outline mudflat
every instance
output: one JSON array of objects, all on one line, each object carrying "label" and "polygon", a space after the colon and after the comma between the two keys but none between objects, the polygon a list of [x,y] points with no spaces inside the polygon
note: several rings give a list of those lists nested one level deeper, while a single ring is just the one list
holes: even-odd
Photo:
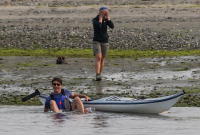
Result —
[{"label": "mudflat", "polygon": [[[114,29],[108,31],[110,36],[109,42],[110,44],[110,49],[116,49],[161,50],[186,50],[199,49],[200,30],[199,28],[200,14],[199,3],[195,0],[181,1],[159,0],[155,1],[151,0],[148,1],[144,0],[133,2],[128,0],[116,1],[112,0],[108,1],[91,1],[87,0],[83,1],[41,1],[33,0],[31,1],[25,0],[0,1],[0,46],[4,48],[19,48],[23,49],[48,48],[92,48],[93,27],[91,21],[98,13],[99,8],[106,5],[109,9],[110,16],[115,25]],[[123,96],[131,96],[136,97],[143,96],[150,97],[166,95],[184,90],[191,94],[186,94],[182,100],[180,106],[199,106],[199,76],[200,72],[199,67],[199,56],[187,56],[159,58],[121,59],[105,59],[105,67],[102,74],[103,79],[100,83],[95,81],[94,59],[88,58],[70,58],[66,56],[67,64],[56,64],[56,57],[2,56],[0,58],[0,91],[1,99],[0,97],[1,104],[24,104],[19,100],[24,96],[31,93],[38,89],[45,94],[49,94],[52,90],[51,85],[51,81],[53,77],[57,76],[62,78],[64,82],[64,87],[76,93],[83,93],[95,97],[106,96],[112,94]]]},{"label": "mudflat", "polygon": [[106,59],[105,63],[105,67],[102,74],[102,81],[95,81],[94,59],[88,58],[66,58],[67,64],[56,64],[56,58],[48,57],[40,57],[14,56],[5,57],[1,56],[0,64],[1,69],[0,72],[1,77],[0,80],[1,85],[0,89],[1,99],[1,104],[36,104],[34,99],[27,103],[22,103],[21,98],[28,94],[33,93],[35,89],[39,89],[44,94],[49,94],[52,90],[51,81],[53,77],[60,77],[63,81],[63,88],[66,88],[70,90],[74,93],[83,93],[89,96],[98,98],[111,95],[134,97],[138,98],[142,96],[147,98],[156,97],[177,93],[183,90],[187,93],[178,106],[199,106],[199,81],[200,71],[199,64],[200,66],[199,56],[187,56],[171,58],[151,58],[129,59]]}]

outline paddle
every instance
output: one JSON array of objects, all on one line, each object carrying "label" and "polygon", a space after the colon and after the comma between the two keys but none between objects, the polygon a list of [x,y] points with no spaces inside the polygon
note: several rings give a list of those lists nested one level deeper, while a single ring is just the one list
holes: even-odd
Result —
[{"label": "paddle", "polygon": [[36,95],[40,95],[41,94],[37,88],[35,91],[35,92],[23,98],[22,99],[23,102],[28,100],[36,96]]}]

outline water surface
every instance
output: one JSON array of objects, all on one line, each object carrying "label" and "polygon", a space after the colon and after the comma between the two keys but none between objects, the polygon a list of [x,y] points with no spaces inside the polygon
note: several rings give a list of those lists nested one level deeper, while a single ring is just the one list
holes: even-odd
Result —
[{"label": "water surface", "polygon": [[102,112],[96,111],[85,115],[74,113],[65,113],[61,114],[51,113],[43,113],[43,106],[0,106],[0,134],[3,135],[52,135],[62,135],[66,134],[77,135],[100,135],[104,134],[109,135],[130,135],[134,134],[139,135],[186,135],[198,135],[200,131],[200,108],[194,107],[173,107],[168,111],[171,113],[154,114],[156,115],[148,114],[136,114],[118,113],[114,113]]}]

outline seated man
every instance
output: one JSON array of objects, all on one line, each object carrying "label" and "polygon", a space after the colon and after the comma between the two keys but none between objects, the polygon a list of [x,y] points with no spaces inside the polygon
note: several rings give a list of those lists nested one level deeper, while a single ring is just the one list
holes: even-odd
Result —
[{"label": "seated man", "polygon": [[[89,98],[90,99],[88,96],[79,94],[72,94],[71,91],[70,91],[66,89],[61,89],[62,87],[62,80],[60,78],[55,77],[52,81],[52,86],[54,91],[52,92],[50,96],[47,97],[45,103],[44,112],[50,111],[49,110],[49,109],[54,112],[59,112],[59,110],[64,110],[65,112],[67,108],[71,108],[68,110],[72,111],[75,110],[79,110],[80,112],[84,114],[84,113],[88,113],[88,110],[84,108],[83,104],[80,98],[85,98],[87,102]],[[73,102],[71,106],[71,103],[69,102],[69,98],[73,98]]]}]

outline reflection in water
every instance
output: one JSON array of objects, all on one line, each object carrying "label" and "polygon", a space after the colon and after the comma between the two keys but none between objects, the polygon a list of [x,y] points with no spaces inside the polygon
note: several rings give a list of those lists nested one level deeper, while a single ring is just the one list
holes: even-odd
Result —
[{"label": "reflection in water", "polygon": [[138,114],[116,113],[95,111],[94,113],[85,114],[83,115],[79,113],[72,112],[58,113],[43,113],[43,106],[0,106],[0,134],[3,135],[33,135],[37,134],[42,135],[47,135],[53,134],[62,135],[68,133],[72,135],[100,135],[104,134],[109,135],[122,135],[126,134],[129,135],[133,134],[140,135],[160,135],[162,132],[162,135],[199,135],[200,119],[200,107],[172,107],[169,111],[171,113],[151,114]]},{"label": "reflection in water", "polygon": [[53,118],[53,122],[58,126],[64,124],[66,120],[69,120],[72,114],[79,114],[79,112],[73,111],[69,112],[59,113],[55,113],[50,116]]},{"label": "reflection in water", "polygon": [[161,119],[164,118],[162,119],[168,118],[170,117],[166,115],[162,115],[162,113],[159,114],[126,114],[126,116],[131,116],[145,118],[150,118],[148,119],[155,118]]},{"label": "reflection in water", "polygon": [[64,122],[67,117],[65,117],[66,115],[62,113],[55,113],[57,114],[52,114],[53,122],[54,122],[57,124],[55,125],[60,124],[64,123]]},{"label": "reflection in water", "polygon": [[73,111],[58,113],[53,113],[50,117],[54,118],[53,119],[53,122],[56,123],[57,126],[64,124],[66,120],[71,120],[72,116],[72,115],[76,114],[74,115],[81,114],[81,112],[77,110],[75,110]]},{"label": "reflection in water", "polygon": [[93,125],[94,123],[94,128],[108,127],[109,127],[109,125],[107,121],[109,117],[105,117],[104,115],[97,115],[94,117],[94,121]]},{"label": "reflection in water", "polygon": [[103,89],[104,84],[103,81],[98,81],[98,83],[97,81],[98,85],[96,85],[96,89],[97,93],[103,93],[104,92]]}]

